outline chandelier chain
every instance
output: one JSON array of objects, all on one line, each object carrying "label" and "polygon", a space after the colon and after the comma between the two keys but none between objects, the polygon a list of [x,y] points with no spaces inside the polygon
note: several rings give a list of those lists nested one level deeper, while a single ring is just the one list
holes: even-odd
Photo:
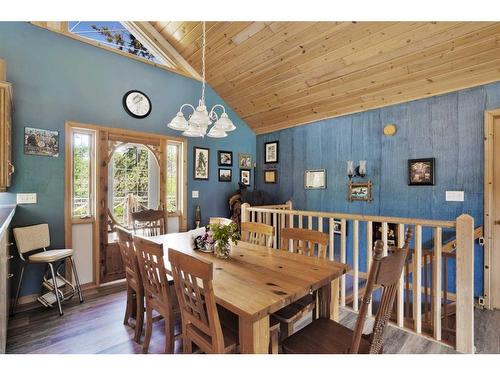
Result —
[{"label": "chandelier chain", "polygon": [[202,96],[201,100],[205,103],[205,63],[206,59],[205,57],[206,37],[206,28],[205,21],[203,21],[202,24],[202,31],[203,35],[202,40]]}]

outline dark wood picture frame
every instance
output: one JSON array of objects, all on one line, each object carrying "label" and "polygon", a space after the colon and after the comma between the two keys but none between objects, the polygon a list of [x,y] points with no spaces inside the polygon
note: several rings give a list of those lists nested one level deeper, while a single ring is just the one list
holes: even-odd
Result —
[{"label": "dark wood picture frame", "polygon": [[[219,168],[218,171],[218,181],[221,182],[232,182],[232,169],[230,168]],[[225,179],[221,178],[221,171],[229,171],[229,179]]]},{"label": "dark wood picture frame", "polygon": [[[233,165],[233,153],[232,151],[218,150],[218,164],[219,166],[232,167]],[[230,156],[230,163],[226,163],[222,162],[221,158],[222,154],[229,154]]]},{"label": "dark wood picture frame", "polygon": [[[196,180],[209,180],[210,170],[209,165],[210,167],[210,149],[208,148],[198,147],[194,147],[193,150],[193,179]],[[198,150],[202,150],[207,152],[207,162],[206,171],[207,169],[206,177],[197,177],[196,164],[197,158],[196,160]]]},{"label": "dark wood picture frame", "polygon": [[[275,140],[277,141],[273,141],[267,142],[264,144],[264,163],[267,164],[275,164],[279,162],[279,141]],[[276,148],[275,155],[275,159],[268,160],[268,145],[272,145],[275,144]]]},{"label": "dark wood picture frame", "polygon": [[[251,186],[251,169],[240,169],[240,177],[239,181],[243,183],[246,186]],[[243,179],[243,174],[244,172],[248,172],[248,183],[244,182]]]},{"label": "dark wood picture frame", "polygon": [[[349,181],[348,186],[348,201],[351,202],[355,201],[359,201],[372,202],[372,181],[355,182]],[[361,188],[366,188],[366,194],[361,195],[358,193],[358,189],[363,189]]]},{"label": "dark wood picture frame", "polygon": [[[269,184],[275,184],[277,183],[278,173],[277,175],[277,170],[273,169],[268,169],[270,170],[264,170],[264,183]],[[272,178],[269,178],[270,177]]]},{"label": "dark wood picture frame", "polygon": [[[420,159],[408,159],[408,186],[430,186],[435,185],[435,158],[422,158]],[[414,169],[417,164],[425,164],[429,170],[419,172],[424,174],[424,176],[420,176],[416,177]]]}]

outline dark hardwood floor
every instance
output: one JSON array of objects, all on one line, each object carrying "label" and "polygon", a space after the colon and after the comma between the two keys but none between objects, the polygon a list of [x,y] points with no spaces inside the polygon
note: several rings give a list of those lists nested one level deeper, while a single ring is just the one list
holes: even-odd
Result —
[{"label": "dark hardwood floor", "polygon": [[[123,325],[126,296],[123,284],[85,293],[85,302],[81,305],[76,298],[64,305],[64,317],[59,317],[56,310],[42,308],[18,313],[10,319],[8,332],[7,353],[34,353],[57,354],[70,353],[77,354],[112,353],[119,354],[142,353],[142,346],[133,341],[133,328]],[[384,353],[454,353],[453,349],[422,337],[390,326],[386,332]],[[500,353],[500,311],[480,311],[476,312],[476,347],[478,353]],[[155,322],[149,353],[162,353],[164,347],[163,320]],[[356,314],[341,308],[341,322],[350,328],[354,325]],[[182,351],[181,341],[176,339],[175,352],[178,353]],[[176,333],[180,331],[179,321],[176,325]],[[370,323],[365,328],[369,331]]]}]

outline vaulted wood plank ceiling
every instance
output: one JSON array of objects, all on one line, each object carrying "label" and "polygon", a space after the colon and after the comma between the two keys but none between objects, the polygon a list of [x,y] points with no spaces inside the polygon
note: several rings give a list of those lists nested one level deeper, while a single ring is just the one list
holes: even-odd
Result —
[{"label": "vaulted wood plank ceiling", "polygon": [[[207,81],[248,124],[258,134],[338,116],[407,101],[500,80],[500,23],[469,22],[207,22]],[[149,22],[159,33],[197,71],[201,73],[201,24],[197,22]]]}]

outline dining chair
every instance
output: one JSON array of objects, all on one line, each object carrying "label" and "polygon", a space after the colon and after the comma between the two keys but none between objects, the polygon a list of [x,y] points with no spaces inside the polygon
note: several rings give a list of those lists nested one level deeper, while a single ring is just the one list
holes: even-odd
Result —
[{"label": "dining chair", "polygon": [[[291,243],[292,252],[303,255],[317,257],[322,259],[326,259],[326,251],[329,239],[328,234],[313,230],[297,228],[283,228],[281,235],[281,250],[289,251]],[[307,295],[276,312],[274,315],[282,324],[283,328],[282,332],[282,339],[289,336],[293,333],[295,323],[310,313],[313,312],[313,318],[315,318],[316,304],[316,293],[312,293]]]},{"label": "dining chair", "polygon": [[274,229],[273,226],[261,223],[247,222],[243,222],[241,225],[241,241],[243,241],[258,245],[270,247],[272,246]]},{"label": "dining chair", "polygon": [[178,297],[181,313],[182,323],[183,353],[192,353],[192,344],[196,344],[204,353],[235,353],[238,349],[238,336],[233,330],[222,325],[217,308],[213,287],[213,263],[198,259],[173,249],[168,249],[168,259],[172,266],[172,272],[174,280],[174,284]]},{"label": "dining chair", "polygon": [[134,245],[134,241],[132,233],[124,228],[119,226],[114,226],[117,235],[118,243],[125,271],[127,287],[127,297],[126,310],[123,324],[128,325],[131,317],[135,318],[135,332],[134,341],[139,342],[142,331],[144,319],[144,289],[143,282],[139,268],[139,264]]},{"label": "dining chair", "polygon": [[[83,301],[83,297],[77,271],[73,257],[74,253],[74,249],[56,249],[46,250],[50,245],[50,236],[48,224],[45,223],[41,224],[14,228],[13,231],[17,249],[22,263],[21,273],[12,310],[13,315],[16,309],[23,280],[25,268],[30,264],[43,264],[49,269],[51,280],[46,277],[46,271],[43,277],[42,285],[52,293],[49,295],[43,295],[38,298],[38,301],[47,307],[51,307],[56,301],[60,317],[63,316],[62,301],[72,298],[77,292],[81,304]],[[69,260],[73,273],[75,285],[59,273],[60,268],[66,259]],[[63,290],[65,286],[71,287],[71,292],[66,294]],[[36,252],[36,250],[43,250]]]},{"label": "dining chair", "polygon": [[209,224],[230,225],[233,221],[231,219],[222,217],[210,217],[209,220]]},{"label": "dining chair", "polygon": [[143,282],[146,310],[146,327],[143,345],[143,353],[147,353],[152,335],[153,311],[157,311],[160,315],[164,317],[165,325],[165,353],[173,353],[174,349],[174,325],[175,313],[178,313],[175,293],[172,292],[170,287],[171,283],[168,279],[164,261],[163,245],[151,241],[146,238],[135,235],[133,239],[138,260],[140,272]]},{"label": "dining chair", "polygon": [[147,210],[139,211],[131,213],[133,225],[134,234],[139,234],[148,237],[153,236],[162,235],[167,233],[165,214],[165,211],[160,209],[158,210],[149,209]]},{"label": "dining chair", "polygon": [[[282,344],[285,353],[300,354],[345,354],[350,353],[379,354],[383,353],[384,331],[390,318],[400,278],[408,253],[409,244],[412,233],[410,228],[407,228],[403,248],[392,248],[389,255],[382,257],[384,243],[378,239],[375,244],[373,259],[369,273],[361,306],[354,330],[348,328],[336,322],[326,318],[316,320],[298,332],[285,339]],[[368,308],[372,298],[374,285],[382,285],[382,294],[371,334],[363,335],[363,330]]]}]

